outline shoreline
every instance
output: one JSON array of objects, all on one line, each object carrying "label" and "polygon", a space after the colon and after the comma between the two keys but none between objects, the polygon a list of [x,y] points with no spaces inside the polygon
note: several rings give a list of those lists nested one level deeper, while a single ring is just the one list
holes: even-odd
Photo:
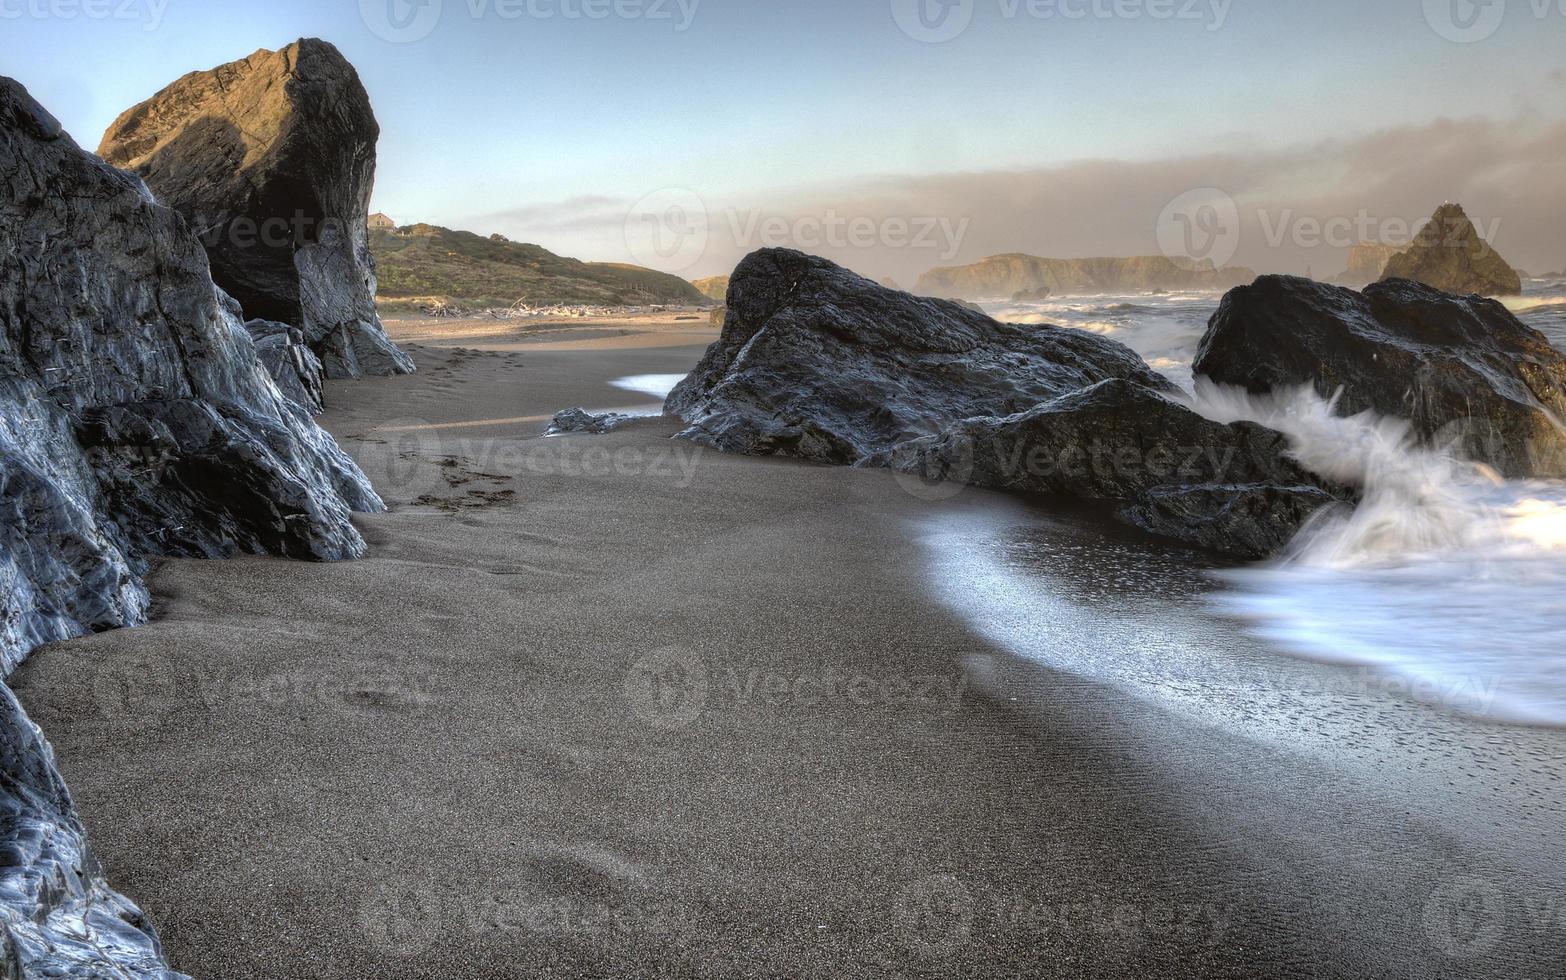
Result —
[{"label": "shoreline", "polygon": [[[1013,656],[932,594],[919,526],[969,515],[1004,520],[1016,505],[980,490],[934,505],[899,491],[893,475],[720,455],[669,439],[678,423],[650,418],[603,437],[539,438],[553,410],[625,402],[616,378],[686,370],[702,350],[671,323],[615,346],[589,336],[521,349],[458,331],[411,350],[420,375],[329,385],[325,424],[381,487],[393,511],[359,521],[372,555],[351,565],[166,562],[153,577],[158,616],[150,625],[44,648],[16,676],[18,694],[50,736],[111,879],[157,921],[175,966],[197,976],[508,976],[529,972],[839,975],[872,968],[914,975],[1501,976],[1562,966],[1560,935],[1526,917],[1560,874],[1560,741],[1454,720],[1356,744],[1353,700],[1318,718],[1279,692],[1281,715],[1320,734],[1321,751],[1303,754],[1249,734],[1243,704],[1219,727],[1098,681]],[[1066,651],[1089,637],[1158,658],[1161,642],[1213,643],[1165,617],[1117,612],[1068,627],[1058,618],[1039,634]],[[1501,760],[1534,772],[1508,825],[1503,809],[1457,803]],[[1030,508],[1043,537],[1088,551],[1118,534],[1092,521]],[[1475,894],[1504,903],[1498,928],[1462,929],[1463,901]],[[1405,793],[1374,777],[1388,763],[1414,774]],[[1453,756],[1390,754],[1408,736]]]}]

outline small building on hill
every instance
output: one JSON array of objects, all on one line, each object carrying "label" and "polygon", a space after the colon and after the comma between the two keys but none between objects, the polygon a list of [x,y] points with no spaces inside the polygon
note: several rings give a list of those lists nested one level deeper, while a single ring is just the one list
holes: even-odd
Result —
[{"label": "small building on hill", "polygon": [[387,215],[379,212],[371,215],[368,220],[368,226],[371,231],[394,231],[397,227],[396,222]]}]

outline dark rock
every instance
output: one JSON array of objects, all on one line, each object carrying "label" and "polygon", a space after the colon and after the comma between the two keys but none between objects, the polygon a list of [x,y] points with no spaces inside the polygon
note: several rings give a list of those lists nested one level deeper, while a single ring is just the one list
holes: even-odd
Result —
[{"label": "dark rock", "polygon": [[1290,459],[1284,436],[1254,423],[1219,424],[1135,381],[1113,379],[1062,396],[1023,413],[1005,418],[974,418],[956,424],[940,434],[900,445],[878,461],[924,477],[997,489],[1121,502],[1120,518],[1155,533],[1249,559],[1262,559],[1284,548],[1315,509],[1352,496],[1346,489],[1329,488]]},{"label": "dark rock", "polygon": [[314,413],[324,411],[324,369],[319,359],[305,342],[302,331],[288,325],[271,321],[253,320],[245,325],[255,344],[258,357],[284,395]]},{"label": "dark rock", "polygon": [[1390,279],[1411,279],[1453,294],[1518,295],[1523,290],[1521,277],[1478,232],[1460,205],[1446,204],[1438,210],[1410,247],[1393,255],[1387,261],[1381,278]]},{"label": "dark rock", "polygon": [[330,43],[307,38],[276,52],[265,50],[210,71],[191,73],[119,117],[105,135],[98,152],[108,163],[138,172],[161,202],[177,210],[197,229],[210,256],[213,279],[240,302],[248,316],[299,326],[332,378],[412,373],[413,362],[387,339],[375,309],[376,275],[368,243],[367,210],[374,179],[378,125],[357,72]]},{"label": "dark rock", "polygon": [[[0,662],[8,671],[36,645],[142,621],[149,595],[139,576],[153,555],[221,556],[252,552],[321,560],[355,558],[364,548],[349,511],[379,509],[381,503],[356,467],[300,406],[283,397],[259,361],[251,338],[210,276],[206,254],[182,217],[157,203],[140,180],[82,151],[18,84],[0,78],[0,551]],[[26,722],[6,691],[0,698],[0,752],[7,776],[0,788],[0,844],[9,856],[0,872],[0,900],[12,976],[169,976],[150,926],[101,879],[41,737]]]},{"label": "dark rock", "polygon": [[731,281],[725,329],[696,370],[671,393],[665,411],[690,423],[683,436],[729,452],[797,457],[824,463],[891,467],[929,480],[1121,502],[1121,517],[1157,532],[1248,558],[1268,555],[1284,545],[1308,513],[1348,491],[1330,491],[1289,460],[1283,436],[1256,425],[1214,423],[1170,399],[1178,390],[1124,346],[1092,334],[1055,327],[1002,324],[949,302],[885,290],[818,257],[769,249],[744,259]]},{"label": "dark rock", "polygon": [[546,434],[552,436],[575,433],[590,434],[605,434],[634,419],[634,416],[617,413],[610,413],[594,415],[579,407],[559,412],[554,416]]},{"label": "dark rock", "polygon": [[[1011,302],[1017,303],[1028,302],[1041,302],[1050,298],[1053,291],[1047,287],[1038,287],[1036,288],[1020,290],[1012,295]],[[1154,292],[1168,292],[1161,290],[1154,290]]]},{"label": "dark rock", "polygon": [[1566,417],[1566,357],[1552,347],[1544,335],[1520,322],[1499,302],[1474,296],[1457,297],[1409,280],[1388,280],[1368,286],[1362,293],[1291,277],[1267,276],[1227,294],[1200,345],[1195,373],[1257,393],[1312,383],[1324,398],[1342,391],[1339,410],[1348,415],[1371,410],[1383,416],[1412,420],[1414,432],[1432,446],[1450,447],[1511,477],[1566,477],[1566,436],[1555,421]]},{"label": "dark rock", "polygon": [[792,456],[832,464],[857,464],[906,440],[934,434],[964,418],[1012,415],[1073,390],[1113,377],[1129,378],[1154,388],[1172,388],[1126,347],[1093,335],[1054,327],[1003,324],[950,302],[890,291],[822,259],[789,250],[768,249],[747,256],[732,276],[723,331],[694,371],[670,395],[664,411],[691,424],[684,436],[733,453]]}]

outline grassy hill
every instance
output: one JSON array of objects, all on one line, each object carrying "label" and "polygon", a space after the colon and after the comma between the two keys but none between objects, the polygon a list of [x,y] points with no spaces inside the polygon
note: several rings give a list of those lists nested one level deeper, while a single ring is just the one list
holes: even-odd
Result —
[{"label": "grassy hill", "polygon": [[419,224],[392,230],[371,230],[369,243],[378,265],[380,304],[390,312],[415,309],[438,300],[467,308],[508,307],[521,300],[531,305],[712,305],[712,301],[682,278],[635,266],[610,263],[591,263],[558,256],[537,245],[512,242],[500,236],[483,237],[472,233]]}]

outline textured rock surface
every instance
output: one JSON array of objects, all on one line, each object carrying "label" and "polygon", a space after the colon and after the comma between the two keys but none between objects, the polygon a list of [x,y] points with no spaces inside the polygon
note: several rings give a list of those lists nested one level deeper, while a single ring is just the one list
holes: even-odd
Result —
[{"label": "textured rock surface", "polygon": [[387,339],[375,310],[376,276],[368,243],[367,210],[374,179],[378,126],[358,74],[331,44],[308,38],[275,52],[265,50],[210,71],[191,73],[119,117],[105,135],[98,152],[108,163],[139,173],[161,202],[183,214],[200,235],[210,257],[213,279],[240,302],[247,316],[299,326],[332,378],[411,373],[413,363]]},{"label": "textured rock surface", "polygon": [[857,464],[908,439],[933,434],[971,416],[1009,416],[1079,388],[1113,377],[1131,378],[1153,388],[1169,386],[1127,348],[1094,335],[1051,327],[1002,324],[950,302],[886,290],[823,259],[788,250],[772,249],[750,254],[733,273],[723,331],[693,373],[672,391],[664,410],[692,424],[686,436],[729,452],[796,457],[833,464]]},{"label": "textured rock surface", "polygon": [[958,423],[939,435],[897,446],[885,461],[930,480],[947,480],[998,489],[1124,502],[1118,516],[1149,531],[1249,559],[1265,558],[1286,546],[1313,511],[1348,497],[1347,491],[1331,491],[1291,460],[1283,435],[1253,423],[1219,424],[1134,381],[1110,380],[1071,393],[1009,418],[977,418]]},{"label": "textured rock surface", "polygon": [[1242,268],[1215,269],[1210,262],[1175,260],[1162,256],[1076,259],[1050,259],[1021,254],[991,256],[971,265],[933,269],[919,278],[916,289],[922,295],[975,300],[1003,299],[1024,291],[1047,289],[1056,296],[1186,289],[1221,289],[1251,281],[1256,273]]},{"label": "textured rock surface", "polygon": [[[149,599],[139,577],[151,555],[224,556],[251,551],[320,560],[356,557],[364,550],[349,511],[378,509],[381,504],[356,467],[302,409],[282,396],[264,369],[232,303],[212,282],[205,253],[181,216],[157,204],[141,181],[80,150],[20,85],[0,78],[0,459],[0,661],[8,670],[38,644],[139,622]],[[0,704],[0,744],[7,778],[0,790],[0,906],[12,972],[32,976],[166,976],[154,935],[132,906],[102,883],[45,744],[5,691]]]},{"label": "textured rock surface", "polygon": [[1436,445],[1456,447],[1465,457],[1491,465],[1509,477],[1566,476],[1566,442],[1557,420],[1566,419],[1566,359],[1538,332],[1520,322],[1498,302],[1473,296],[1459,297],[1407,280],[1386,280],[1358,292],[1291,277],[1268,276],[1228,293],[1211,322],[1195,360],[1195,373],[1257,393],[1309,383],[1328,398],[1341,389],[1340,411],[1350,415],[1368,411],[1412,421],[1416,433]]},{"label": "textured rock surface", "polygon": [[1523,290],[1520,276],[1478,232],[1460,205],[1448,204],[1440,208],[1408,248],[1391,257],[1383,271],[1383,278],[1415,280],[1453,294],[1518,295]]},{"label": "textured rock surface", "polygon": [[316,414],[324,410],[324,369],[319,359],[305,342],[302,331],[288,325],[271,321],[253,320],[245,324],[255,344],[258,357],[284,395]]},{"label": "textured rock surface", "polygon": [[634,416],[617,413],[592,414],[581,408],[573,408],[556,413],[546,433],[551,436],[576,433],[600,435],[605,434],[634,419]]},{"label": "textured rock surface", "polygon": [[824,260],[785,250],[767,250],[748,256],[733,275],[723,333],[694,372],[672,392],[664,410],[692,424],[682,435],[728,452],[796,457],[824,463],[894,467],[923,482],[946,481],[1123,503],[1121,518],[1163,534],[1249,558],[1269,554],[1286,543],[1309,513],[1334,498],[1287,458],[1282,436],[1254,425],[1219,425],[1168,399],[1176,389],[1127,348],[1092,334],[1055,327],[1002,324],[950,302],[885,290]]}]

